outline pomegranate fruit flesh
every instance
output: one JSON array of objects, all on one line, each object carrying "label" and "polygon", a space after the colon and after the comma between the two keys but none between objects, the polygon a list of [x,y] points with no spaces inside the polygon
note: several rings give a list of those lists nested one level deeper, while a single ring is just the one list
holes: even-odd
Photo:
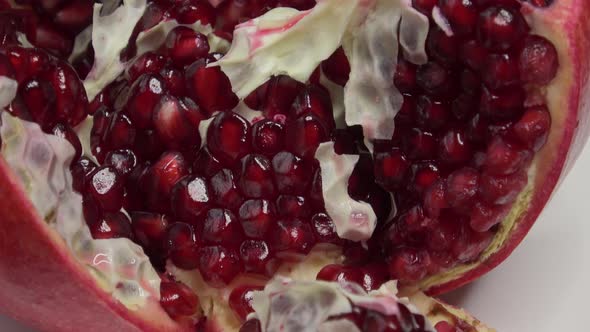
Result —
[{"label": "pomegranate fruit flesh", "polygon": [[589,134],[587,109],[590,44],[589,4],[584,1],[452,0],[376,1],[298,0],[214,1],[196,0],[52,1],[0,1],[0,185],[4,218],[0,239],[4,254],[0,259],[0,311],[45,331],[105,331],[298,331],[304,329],[362,331],[492,331],[466,312],[429,297],[461,286],[497,266],[518,245],[581,150]]}]

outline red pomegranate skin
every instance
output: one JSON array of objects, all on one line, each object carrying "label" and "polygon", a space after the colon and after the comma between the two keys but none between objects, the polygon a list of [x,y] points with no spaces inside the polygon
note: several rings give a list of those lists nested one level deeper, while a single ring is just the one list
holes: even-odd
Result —
[{"label": "red pomegranate skin", "polygon": [[[71,255],[62,240],[45,223],[35,211],[17,179],[4,160],[0,158],[0,208],[2,212],[2,224],[0,228],[0,289],[0,311],[44,331],[66,332],[71,331],[191,331],[195,328],[176,323],[170,319],[155,301],[136,311],[129,310],[98,288],[94,281]],[[557,0],[554,5],[542,10],[546,14],[538,18],[546,28],[557,32],[555,40],[561,40],[560,50],[567,52],[569,63],[562,66],[571,77],[566,86],[561,87],[562,94],[559,101],[561,121],[557,121],[546,148],[537,155],[539,170],[534,181],[535,190],[530,204],[501,248],[476,268],[445,283],[431,286],[427,291],[432,294],[437,294],[456,288],[485,273],[503,261],[525,236],[555,188],[576,160],[590,133],[590,60],[590,26],[587,19],[590,15],[590,3],[586,0]],[[214,331],[216,324],[213,317],[205,329]]]}]

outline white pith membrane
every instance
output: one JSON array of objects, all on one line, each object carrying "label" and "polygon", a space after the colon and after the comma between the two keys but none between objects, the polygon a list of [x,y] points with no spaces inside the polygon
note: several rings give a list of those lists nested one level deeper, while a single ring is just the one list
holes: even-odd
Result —
[{"label": "white pith membrane", "polygon": [[[393,124],[393,118],[401,106],[401,96],[389,80],[384,82],[386,72],[395,70],[397,56],[397,30],[391,31],[392,25],[400,27],[401,45],[408,59],[416,64],[425,63],[424,41],[429,28],[426,20],[426,30],[407,27],[405,31],[417,33],[406,40],[421,41],[413,45],[404,45],[404,24],[422,24],[425,17],[409,7],[406,1],[376,0],[374,11],[359,7],[362,1],[364,7],[372,1],[324,0],[304,16],[296,10],[275,9],[267,13],[268,17],[239,26],[230,52],[218,63],[230,79],[240,99],[274,75],[286,74],[305,83],[317,65],[342,44],[351,63],[351,79],[344,89],[332,83],[322,74],[322,82],[333,84],[329,89],[334,105],[341,105],[348,125],[362,124],[367,139],[381,138],[395,128],[374,125],[386,122]],[[2,111],[2,154],[16,174],[21,178],[26,191],[41,215],[59,233],[75,255],[104,289],[129,308],[140,308],[148,297],[159,299],[159,278],[139,246],[127,239],[93,240],[83,220],[80,196],[71,190],[71,176],[67,170],[73,151],[67,142],[54,136],[43,134],[38,126],[13,117]],[[315,155],[322,166],[322,182],[327,211],[336,224],[339,236],[357,241],[366,240],[372,233],[374,213],[369,205],[354,201],[343,191],[339,202],[334,202],[336,188],[345,186],[358,157],[336,155],[331,143],[324,143]],[[145,0],[126,0],[110,19],[98,18],[96,6],[92,43],[105,52],[102,58],[106,62],[97,62],[85,83],[90,99],[124,71],[127,64],[120,62],[119,55],[145,8]],[[205,315],[218,318],[233,328],[239,323],[225,303],[233,286],[241,284],[266,284],[267,280],[247,275],[240,276],[224,289],[211,289],[201,278],[198,271],[182,271],[168,263],[168,271],[187,284],[199,295]],[[289,283],[296,292],[301,284],[332,291],[338,300],[347,295],[334,284],[312,281],[321,266],[342,261],[343,257],[337,248],[318,246],[302,262],[285,264],[276,275],[293,278]],[[457,267],[422,281],[420,289],[439,283],[471,269],[498,249],[516,222],[519,213],[530,201],[534,184],[529,181],[490,245],[477,262]],[[138,40],[138,55],[157,48],[170,30],[179,25],[176,21],[166,21],[141,34]],[[433,324],[452,315],[465,316],[459,310],[446,307],[418,293],[411,298],[419,299],[417,307],[427,315]],[[339,203],[354,206],[358,203],[368,217],[367,227],[362,232],[349,227],[350,213],[339,210]],[[0,76],[0,109],[8,104],[16,92],[16,83]],[[319,29],[318,22],[327,18],[313,15],[328,15],[341,24],[329,24],[332,33],[328,39],[313,39],[318,36],[305,29]],[[368,43],[373,35],[375,39],[394,38],[386,52],[394,54],[387,63],[379,63],[380,46]],[[212,48],[226,49],[227,45],[212,36],[212,28],[198,23],[188,26],[208,36]],[[254,53],[249,45],[257,29],[269,29],[281,33],[265,35]],[[254,122],[256,113],[241,102],[234,111]],[[557,80],[564,80],[570,69],[562,61]],[[277,278],[268,285],[269,289],[282,289],[284,280]],[[384,284],[386,296],[398,300],[391,284]],[[42,159],[51,165],[28,164],[39,158],[37,154],[51,157]],[[212,118],[202,122],[198,129],[203,137]],[[283,38],[315,46],[300,49]],[[561,52],[559,44],[545,31],[533,31],[550,39]],[[536,165],[534,161],[529,170],[529,179],[535,179]],[[259,55],[258,66],[242,68],[245,64],[255,59]],[[286,65],[294,57],[305,63],[300,66]],[[447,314],[431,316],[433,305]],[[334,177],[324,176],[324,168],[341,170],[330,174]],[[289,56],[272,62],[276,51]],[[344,323],[337,328],[345,331],[357,331]],[[265,291],[256,296],[258,304],[264,301]],[[330,15],[330,8],[349,15]],[[249,42],[240,39],[239,29],[244,29],[244,38],[249,38]],[[258,318],[266,307],[257,304]],[[290,35],[288,31],[295,31],[300,21],[302,30]],[[108,36],[102,44],[93,37]],[[236,86],[234,81],[245,78],[246,82]],[[387,101],[377,104],[367,101],[375,99]],[[231,56],[233,48],[243,47]],[[379,84],[391,84],[386,90]],[[338,108],[334,107],[338,125]],[[367,121],[369,114],[378,116]],[[482,325],[477,331],[488,331]],[[35,150],[35,156],[25,154]],[[271,47],[265,52],[267,41]],[[360,21],[375,23],[363,25]],[[286,23],[290,28],[280,29]],[[366,87],[367,80],[374,83]],[[91,125],[91,118],[84,123]],[[56,168],[66,172],[55,172]],[[302,55],[314,53],[308,57]]]}]

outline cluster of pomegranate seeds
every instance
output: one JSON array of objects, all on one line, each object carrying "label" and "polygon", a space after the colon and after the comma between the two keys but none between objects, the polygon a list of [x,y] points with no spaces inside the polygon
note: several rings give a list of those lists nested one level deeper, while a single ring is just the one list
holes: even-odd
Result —
[{"label": "cluster of pomegranate seeds", "polygon": [[555,76],[558,65],[556,51],[553,45],[543,37],[529,34],[529,28],[519,10],[521,5],[515,1],[494,2],[445,0],[433,1],[413,0],[414,7],[430,17],[433,6],[438,6],[453,30],[453,36],[446,35],[433,21],[427,40],[428,63],[419,67],[400,59],[393,81],[404,97],[403,107],[396,117],[396,133],[391,141],[378,143],[374,156],[375,181],[395,195],[398,213],[387,230],[383,231],[375,245],[387,258],[390,277],[406,281],[414,281],[460,263],[476,260],[492,239],[495,231],[519,193],[527,184],[527,170],[534,155],[545,143],[551,124],[549,112],[543,104],[525,105],[525,91],[547,85]]}]

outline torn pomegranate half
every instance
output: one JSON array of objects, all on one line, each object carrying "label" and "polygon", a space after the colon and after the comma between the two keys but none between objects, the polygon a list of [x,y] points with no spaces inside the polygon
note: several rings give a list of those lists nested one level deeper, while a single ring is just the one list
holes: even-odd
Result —
[{"label": "torn pomegranate half", "polygon": [[467,313],[430,297],[464,285],[495,267],[519,244],[583,147],[589,131],[586,111],[590,24],[585,23],[590,7],[585,1],[449,0],[422,1],[388,0],[297,0],[217,1],[189,0],[59,1],[0,1],[1,204],[4,219],[0,229],[0,311],[46,331],[305,331],[493,331]]}]

